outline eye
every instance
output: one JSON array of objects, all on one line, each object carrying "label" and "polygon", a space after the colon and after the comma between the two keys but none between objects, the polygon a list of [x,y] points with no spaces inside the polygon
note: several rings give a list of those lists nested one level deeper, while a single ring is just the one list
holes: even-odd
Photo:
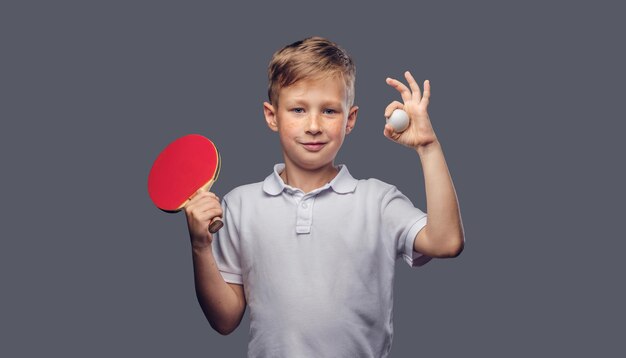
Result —
[{"label": "eye", "polygon": [[337,112],[337,111],[333,109],[328,108],[324,110],[324,113],[329,115],[336,114]]},{"label": "eye", "polygon": [[302,108],[294,108],[291,110],[295,113],[299,114],[304,113],[304,109]]}]

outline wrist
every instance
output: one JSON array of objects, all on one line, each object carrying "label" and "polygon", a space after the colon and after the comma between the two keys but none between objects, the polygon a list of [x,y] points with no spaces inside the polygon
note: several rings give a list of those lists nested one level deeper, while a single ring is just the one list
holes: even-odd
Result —
[{"label": "wrist", "polygon": [[212,252],[212,240],[207,239],[205,240],[192,240],[191,244],[192,250],[194,253],[201,254]]},{"label": "wrist", "polygon": [[440,151],[441,150],[441,146],[438,140],[436,138],[434,141],[426,145],[422,145],[414,148],[417,153],[420,157],[429,155],[430,154],[436,151]]}]

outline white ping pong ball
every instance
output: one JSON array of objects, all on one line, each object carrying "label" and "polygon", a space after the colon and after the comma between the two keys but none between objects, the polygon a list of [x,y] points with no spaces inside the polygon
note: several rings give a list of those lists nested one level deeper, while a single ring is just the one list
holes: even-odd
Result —
[{"label": "white ping pong ball", "polygon": [[407,129],[409,125],[409,116],[403,109],[397,109],[392,112],[391,116],[387,119],[387,123],[388,123],[394,128],[395,132],[400,133]]}]

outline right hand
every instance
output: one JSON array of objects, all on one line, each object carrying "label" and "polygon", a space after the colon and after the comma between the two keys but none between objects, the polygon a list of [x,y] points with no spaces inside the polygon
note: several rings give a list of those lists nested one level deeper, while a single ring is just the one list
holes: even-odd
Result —
[{"label": "right hand", "polygon": [[220,203],[219,198],[212,192],[200,189],[194,195],[185,206],[184,209],[187,220],[191,243],[193,248],[203,248],[210,247],[213,239],[212,235],[209,231],[208,228],[213,219],[217,217],[222,217],[223,213]]}]

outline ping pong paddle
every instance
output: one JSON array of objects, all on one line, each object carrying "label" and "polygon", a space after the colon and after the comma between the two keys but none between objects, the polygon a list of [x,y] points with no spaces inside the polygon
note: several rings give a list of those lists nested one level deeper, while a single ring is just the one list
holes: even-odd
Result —
[{"label": "ping pong paddle", "polygon": [[[180,211],[199,189],[209,190],[218,177],[221,164],[220,155],[214,143],[204,136],[197,134],[189,134],[175,140],[165,147],[154,161],[148,177],[148,192],[154,204],[161,210],[172,213]],[[214,218],[208,228],[211,233],[216,232],[224,225],[219,218]]]}]

